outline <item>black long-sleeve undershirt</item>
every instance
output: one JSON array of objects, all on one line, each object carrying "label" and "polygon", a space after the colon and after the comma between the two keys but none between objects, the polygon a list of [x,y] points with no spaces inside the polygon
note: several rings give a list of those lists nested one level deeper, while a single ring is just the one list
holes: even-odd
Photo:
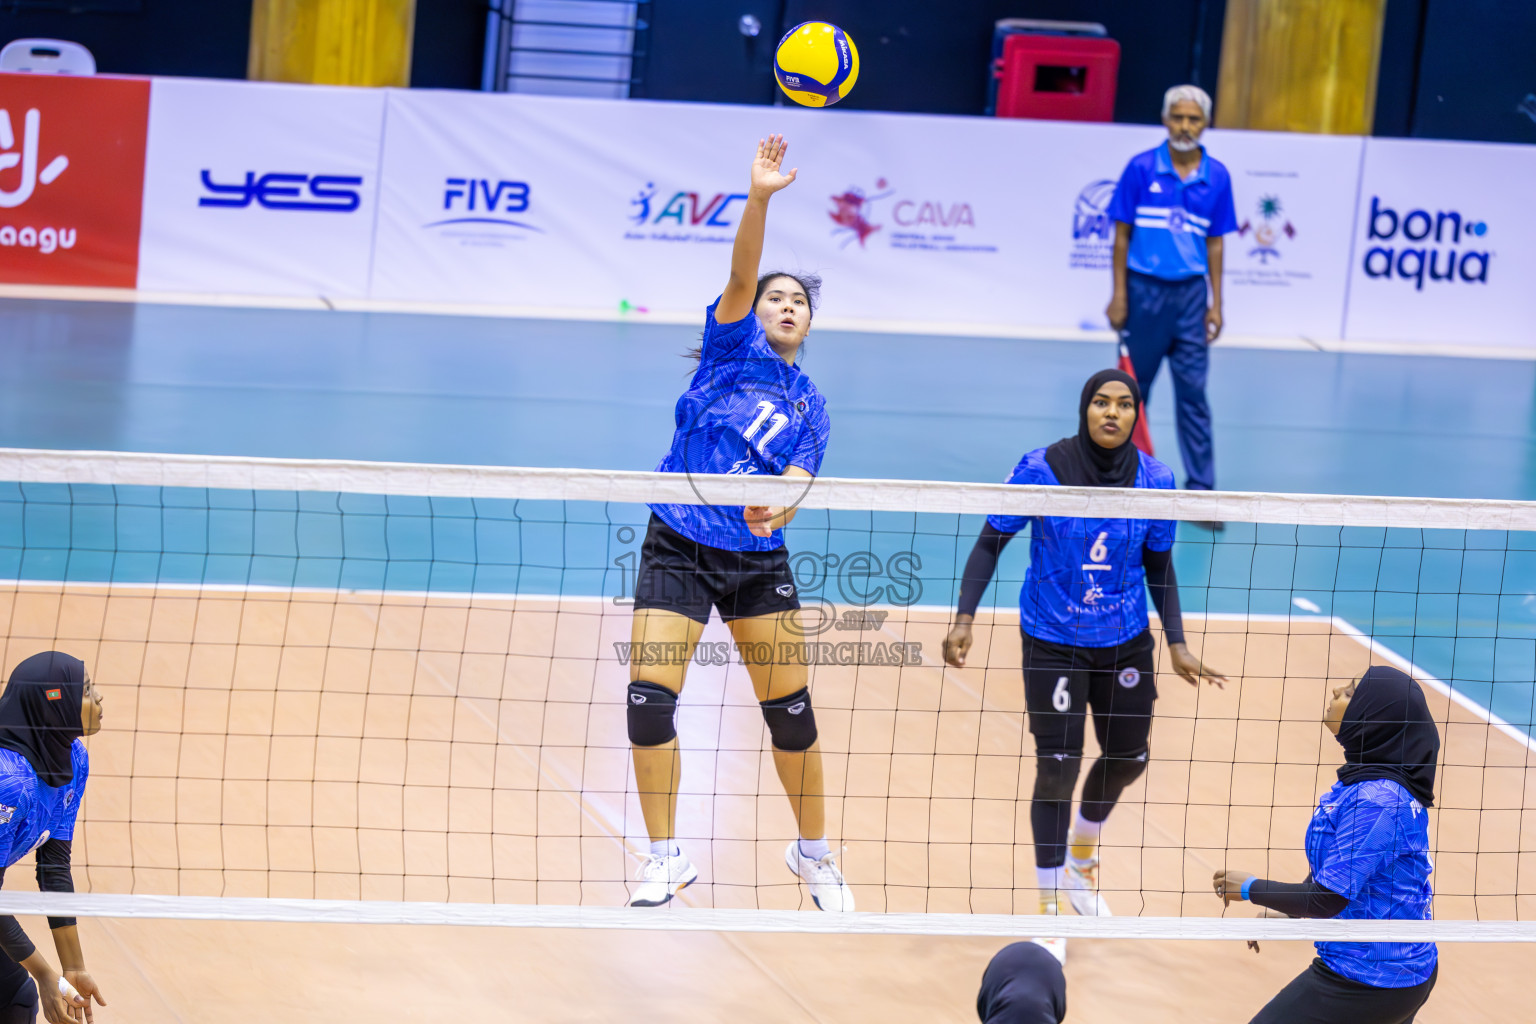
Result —
[{"label": "black long-sleeve undershirt", "polygon": [[[1159,613],[1167,644],[1184,643],[1185,639],[1176,576],[1170,551],[1155,551],[1143,547],[1142,559],[1152,600]],[[992,579],[1002,551],[1014,535],[1002,533],[986,522],[967,560],[963,576],[958,608],[960,614],[974,617],[984,591]]]},{"label": "black long-sleeve undershirt", "polygon": [[1177,581],[1172,558],[1171,550],[1157,551],[1143,547],[1142,557],[1147,583],[1153,603],[1159,613],[1166,644],[1184,644],[1185,638]]},{"label": "black long-sleeve undershirt", "polygon": [[[36,876],[40,892],[75,892],[71,869],[72,851],[72,841],[53,838],[42,844],[36,851]],[[49,927],[53,929],[76,925],[78,920],[73,917],[48,917]]]},{"label": "black long-sleeve undershirt", "polygon": [[1294,918],[1334,918],[1348,906],[1347,898],[1315,881],[1310,872],[1305,881],[1298,883],[1288,883],[1256,878],[1248,888],[1248,899],[1256,905],[1274,910]]},{"label": "black long-sleeve undershirt", "polygon": [[1014,535],[999,532],[989,523],[985,523],[967,560],[963,576],[958,608],[960,614],[974,617],[982,595],[992,579],[1001,553]]},{"label": "black long-sleeve undershirt", "polygon": [[[71,868],[72,841],[63,839],[49,839],[36,850],[37,881],[42,892],[74,892]],[[32,955],[36,948],[14,916],[4,915],[0,917],[0,950],[18,964]],[[53,929],[75,925],[77,918],[49,917],[49,927]],[[4,868],[0,868],[0,884],[4,884]]]}]

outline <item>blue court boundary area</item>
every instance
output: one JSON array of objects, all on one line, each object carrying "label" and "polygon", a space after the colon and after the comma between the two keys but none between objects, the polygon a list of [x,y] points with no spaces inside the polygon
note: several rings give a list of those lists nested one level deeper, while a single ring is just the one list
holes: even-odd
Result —
[{"label": "blue court boundary area", "polygon": [[[634,569],[648,514],[641,505],[132,486],[0,483],[0,578],[34,582],[261,587],[472,595],[530,595],[622,599],[632,593]],[[1232,524],[1219,534],[1182,522],[1174,555],[1186,610],[1223,615],[1283,616],[1303,612],[1338,618],[1528,734],[1536,723],[1536,598],[1524,589],[1536,576],[1536,535],[1517,532]],[[855,512],[802,509],[786,534],[802,602],[828,600],[844,605],[954,605],[963,566],[982,523],[981,517],[928,513]],[[1009,547],[983,606],[1013,608],[1029,556],[1022,536]]]}]

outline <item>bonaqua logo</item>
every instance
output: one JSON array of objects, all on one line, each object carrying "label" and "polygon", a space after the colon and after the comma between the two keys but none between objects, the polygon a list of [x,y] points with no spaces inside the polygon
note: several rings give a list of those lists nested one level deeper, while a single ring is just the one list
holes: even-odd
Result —
[{"label": "bonaqua logo", "polygon": [[1452,211],[1410,210],[1402,214],[1373,195],[1367,223],[1367,240],[1373,243],[1366,251],[1362,264],[1365,274],[1370,278],[1412,280],[1416,290],[1423,290],[1425,280],[1486,284],[1492,253],[1479,246],[1488,229],[1486,222]]}]

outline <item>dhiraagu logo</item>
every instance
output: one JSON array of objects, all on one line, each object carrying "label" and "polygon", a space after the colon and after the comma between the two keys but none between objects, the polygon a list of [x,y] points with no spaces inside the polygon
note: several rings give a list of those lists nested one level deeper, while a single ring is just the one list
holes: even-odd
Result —
[{"label": "dhiraagu logo", "polygon": [[1361,266],[1368,278],[1413,281],[1415,290],[1422,290],[1426,283],[1487,283],[1490,262],[1494,254],[1485,247],[1489,226],[1484,220],[1459,212],[1418,208],[1402,211],[1383,203],[1380,197],[1372,196],[1366,225],[1368,245]]}]

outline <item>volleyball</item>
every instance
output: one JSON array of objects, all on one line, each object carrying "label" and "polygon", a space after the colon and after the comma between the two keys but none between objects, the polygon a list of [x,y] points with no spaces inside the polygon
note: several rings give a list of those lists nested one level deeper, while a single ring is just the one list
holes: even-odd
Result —
[{"label": "volleyball", "polygon": [[791,100],[806,106],[819,107],[835,104],[849,93],[856,82],[859,70],[858,52],[851,38],[841,28],[826,22],[806,22],[792,28],[779,43],[775,55],[774,73],[779,86]]}]

